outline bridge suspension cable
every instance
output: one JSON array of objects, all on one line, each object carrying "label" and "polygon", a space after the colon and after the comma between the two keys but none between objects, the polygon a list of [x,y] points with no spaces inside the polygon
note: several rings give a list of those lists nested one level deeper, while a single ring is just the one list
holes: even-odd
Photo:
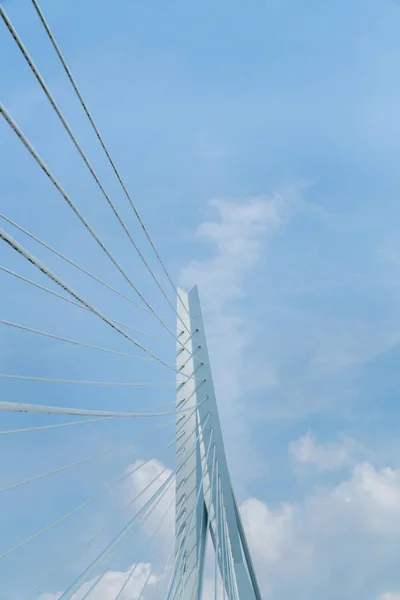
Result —
[{"label": "bridge suspension cable", "polygon": [[0,213],[0,217],[10,224],[47,249],[54,254],[73,266],[77,269],[102,285],[130,302],[137,307],[146,312],[151,312],[149,309],[136,302],[97,277],[58,251],[24,228],[11,219]]},{"label": "bridge suspension cable", "polygon": [[147,239],[151,246],[162,268],[180,303],[187,315],[189,314],[176,286],[173,281],[166,267],[164,262],[161,258],[149,233],[126,187],[105,143],[81,93],[56,40],[47,21],[46,20],[37,0],[32,0],[33,5],[44,28],[55,51],[82,107],[111,166],[129,203],[141,226]]},{"label": "bridge suspension cable", "polygon": [[[0,575],[3,597],[39,600],[48,595],[64,600],[94,600],[104,593],[111,600],[202,600],[204,577],[213,577],[213,600],[262,600],[230,476],[221,429],[197,287],[187,292],[177,288],[137,208],[69,68],[37,0],[31,1],[91,127],[145,236],[133,234],[116,199],[109,192],[82,141],[81,130],[74,130],[61,108],[1,4],[0,16],[62,125],[63,140],[72,142],[85,166],[82,176],[94,181],[110,209],[122,238],[107,235],[96,220],[82,212],[76,191],[70,194],[63,185],[65,165],[52,171],[21,127],[1,103],[0,114],[8,125],[8,132],[19,139],[17,153],[25,148],[63,201],[48,210],[45,198],[38,193],[29,212],[25,208],[33,183],[12,198],[12,210],[23,216],[23,226],[8,214],[0,214],[6,230],[0,229],[2,249],[0,271],[2,295],[0,322],[6,350],[0,381],[0,455],[10,457],[2,463],[0,475],[1,519],[8,520],[0,544]],[[71,254],[70,239],[81,233],[92,245],[93,257],[81,246]],[[139,264],[132,277],[121,256],[120,242],[128,246],[126,261],[133,259]],[[72,235],[64,237],[63,208],[72,216]],[[207,539],[212,539],[213,561],[205,561]],[[13,561],[18,562],[18,578],[13,575]],[[7,168],[7,157],[0,168]]]},{"label": "bridge suspension cable", "polygon": [[[88,158],[83,150],[51,93],[43,78],[34,63],[31,57],[23,44],[21,39],[1,5],[0,6],[0,13],[5,24],[20,50],[57,115],[96,183],[102,194],[105,198],[111,209],[140,258],[169,305],[177,316],[186,330],[187,326],[178,314],[141,251],[129,231],[110,197],[101,183]],[[23,142],[22,134],[16,130],[14,125],[10,122],[6,115],[6,119]],[[44,169],[46,173],[56,186],[54,178]],[[136,292],[147,305],[147,303],[141,295],[139,291],[135,288]],[[38,160],[35,155],[31,150],[31,154]],[[137,216],[142,223],[137,211],[136,212]]]},{"label": "bridge suspension cable", "polygon": [[[88,308],[82,304],[63,295],[58,293],[51,289],[39,284],[36,282],[0,265],[0,270],[9,274],[41,290],[67,302],[79,308],[86,310],[90,312]],[[114,323],[120,326],[128,329],[137,333],[166,344],[173,344],[173,343],[152,335],[146,332],[137,329],[131,326],[112,319]]]},{"label": "bridge suspension cable", "polygon": [[[87,220],[50,170],[22,131],[18,126],[4,106],[0,103],[0,113],[23,144],[30,153],[64,199],[107,256],[131,287],[145,304],[150,311],[159,321],[164,328],[176,339],[171,330],[165,322],[140,291],[107,247],[94,230]],[[3,10],[0,4],[0,12]],[[186,329],[186,325],[183,322],[183,325]]]},{"label": "bridge suspension cable", "polygon": [[[20,244],[4,231],[0,229],[0,237],[15,250],[63,289],[69,293],[74,298],[119,333],[124,337],[157,361],[172,370],[176,370],[174,367],[159,357],[125,332],[109,318],[103,314],[76,292],[65,282],[39,261]],[[180,345],[183,344],[177,340]]]}]

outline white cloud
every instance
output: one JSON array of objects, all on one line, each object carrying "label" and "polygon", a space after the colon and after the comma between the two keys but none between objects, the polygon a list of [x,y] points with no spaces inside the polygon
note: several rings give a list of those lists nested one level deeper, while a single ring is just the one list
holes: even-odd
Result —
[{"label": "white cloud", "polygon": [[359,527],[365,533],[383,536],[399,535],[400,531],[400,471],[389,467],[378,470],[369,463],[362,463],[353,468],[351,478],[337,486],[326,498],[322,496],[314,501],[314,507],[326,508],[337,516],[342,517],[354,524],[358,523]]},{"label": "white cloud", "polygon": [[[107,571],[89,597],[97,598],[95,600],[114,600],[121,589],[134,565],[132,565],[125,571]],[[121,597],[121,600],[137,600],[144,585],[150,573],[151,565],[148,563],[139,563],[134,572]],[[89,590],[96,578],[93,579],[84,584],[79,591],[73,595],[71,600],[81,600]],[[56,600],[62,595],[62,591],[53,593],[45,593],[40,596],[39,600]],[[157,583],[157,579],[154,575],[150,575],[148,584],[150,587]]]},{"label": "white cloud", "polygon": [[323,444],[319,444],[313,434],[309,432],[290,444],[289,452],[299,463],[306,464],[314,464],[318,471],[326,471],[335,470],[355,463],[356,456],[361,453],[361,448],[353,440],[346,438],[340,442]]},{"label": "white cloud", "polygon": [[291,581],[306,580],[310,573],[313,563],[313,546],[307,538],[298,536],[296,529],[297,525],[296,507],[289,503],[285,503],[275,508],[271,508],[267,504],[256,498],[250,498],[241,504],[240,510],[247,539],[261,590],[264,598],[279,598],[276,594],[280,587],[281,582],[287,579]]},{"label": "white cloud", "polygon": [[352,529],[357,531],[359,535],[368,536],[378,536],[389,543],[400,534],[400,470],[385,467],[379,470],[369,463],[360,463],[353,468],[349,479],[343,481],[331,490],[321,490],[309,498],[307,506],[309,513],[308,518],[317,528],[321,525],[321,531],[330,531],[332,527],[336,529],[336,535],[351,533]]},{"label": "white cloud", "polygon": [[[387,467],[378,469],[369,463],[358,463],[351,471],[350,475],[337,485],[317,488],[300,503],[286,503],[276,506],[269,506],[258,498],[249,498],[239,506],[264,599],[282,600],[295,592],[297,600],[304,600],[319,596],[324,592],[327,600],[334,600],[338,593],[343,600],[351,600],[355,597],[349,592],[357,585],[361,586],[357,597],[366,597],[366,584],[358,583],[359,574],[367,571],[376,574],[376,589],[385,589],[385,571],[387,561],[396,561],[400,548],[400,470]],[[143,489],[154,477],[159,476],[158,485],[168,477],[169,471],[160,476],[164,467],[158,460],[152,460],[147,469],[143,468],[124,491],[130,497],[139,489]],[[96,590],[96,600],[112,600],[128,576],[128,570],[108,571]],[[152,566],[147,563],[138,565],[135,576],[127,589],[125,599],[136,600]],[[204,598],[213,598],[212,570],[207,568],[204,590]],[[72,600],[81,600],[92,584],[93,580],[85,584]],[[398,600],[397,594],[388,592],[380,596],[375,592],[376,600]],[[325,592],[331,588],[332,573],[340,574],[331,596]],[[42,595],[39,600],[56,600],[61,595],[57,592]],[[151,591],[159,576],[152,574],[148,600],[152,597]],[[165,511],[168,501],[173,500],[173,486],[170,498],[161,502],[160,511]]]},{"label": "white cloud", "polygon": [[387,592],[385,593],[380,595],[377,599],[378,600],[400,600],[400,591],[399,593],[391,592]]},{"label": "white cloud", "polygon": [[271,562],[276,562],[280,560],[284,552],[284,548],[286,544],[292,536],[293,516],[293,507],[289,504],[285,504],[275,511],[271,510],[266,504],[255,498],[250,498],[241,504],[240,510],[242,516],[243,524],[247,534],[248,540],[251,545],[254,556],[262,556],[264,561]]},{"label": "white cloud", "polygon": [[[367,597],[372,576],[377,589],[384,587],[388,563],[396,564],[400,546],[400,470],[389,468],[377,469],[369,463],[360,463],[353,468],[350,476],[334,487],[316,488],[303,503],[293,505],[285,504],[273,509],[258,499],[250,499],[241,505],[242,518],[264,596],[280,600],[295,592],[299,600],[320,596],[323,592],[328,600],[339,597],[350,600],[355,597]],[[398,596],[392,593],[381,596],[376,600],[397,600]],[[359,575],[366,572],[371,574],[368,579]],[[335,574],[335,584],[332,588],[332,574]],[[359,592],[355,595],[350,591],[357,588]]]},{"label": "white cloud", "polygon": [[[238,465],[246,462],[247,466],[241,474],[244,479],[260,472],[260,467],[253,452],[249,432],[251,416],[243,390],[268,388],[276,384],[276,378],[271,365],[263,364],[258,368],[258,362],[249,349],[251,342],[248,325],[249,315],[243,315],[236,302],[246,295],[245,286],[251,270],[255,267],[262,255],[270,234],[286,220],[289,204],[286,195],[250,197],[242,202],[229,202],[225,200],[213,200],[210,204],[211,209],[216,212],[216,218],[202,222],[194,234],[195,241],[204,243],[212,249],[213,254],[202,260],[192,260],[181,273],[181,285],[188,289],[197,283],[202,303],[219,405],[223,408],[224,429],[230,454],[234,452],[235,444],[229,442],[240,436],[247,455]],[[248,466],[253,464],[253,472]]]},{"label": "white cloud", "polygon": [[[139,460],[127,467],[126,472],[134,471],[127,480],[119,493],[119,502],[135,515],[148,501],[156,491],[172,474],[172,470],[155,458],[147,462]],[[140,526],[142,532],[149,537],[156,533],[154,538],[153,551],[158,562],[164,560],[171,547],[174,537],[175,509],[174,503],[175,497],[175,481],[173,477],[171,483],[154,509]],[[134,600],[139,597],[141,591],[148,578],[144,600],[151,598],[151,589],[157,583],[159,578],[153,571],[151,563],[138,563],[120,600]],[[90,596],[99,600],[113,600],[125,582],[134,564],[125,571],[107,571]],[[81,600],[88,591],[96,578],[94,578],[84,584],[79,591],[73,595],[72,600]],[[61,596],[62,592],[41,594],[40,600],[56,600]],[[144,491],[135,503],[130,505],[130,501],[143,491]]]},{"label": "white cloud", "polygon": [[244,295],[242,287],[242,279],[248,269],[255,265],[259,259],[265,242],[265,235],[278,227],[283,221],[286,202],[281,196],[270,197],[263,196],[249,199],[240,203],[223,200],[214,200],[210,202],[210,206],[217,211],[218,220],[206,221],[199,225],[195,233],[194,240],[201,241],[214,245],[216,251],[213,257],[201,261],[193,260],[182,272],[181,278],[183,285],[189,287],[195,284],[199,285],[206,310],[211,310],[215,313],[220,311],[234,300]]},{"label": "white cloud", "polygon": [[[157,490],[172,474],[172,470],[155,458],[144,464],[144,460],[138,460],[127,468],[127,472],[137,469],[131,475],[123,487],[121,497],[121,501],[125,504],[132,498],[136,496],[147,487],[148,488],[140,497],[132,507],[135,512],[145,505]],[[168,486],[162,498],[141,527],[144,532],[148,535],[152,535],[161,521],[162,525],[158,531],[158,537],[165,540],[167,536],[171,541],[174,533],[175,511],[174,501],[175,497],[175,480],[173,477],[171,482]],[[140,465],[145,465],[138,469]],[[166,550],[170,550],[167,546]]]}]

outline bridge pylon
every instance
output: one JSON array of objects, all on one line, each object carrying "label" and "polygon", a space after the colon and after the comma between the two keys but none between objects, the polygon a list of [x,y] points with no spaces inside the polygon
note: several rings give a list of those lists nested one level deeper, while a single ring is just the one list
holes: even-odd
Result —
[{"label": "bridge pylon", "polygon": [[215,566],[219,571],[223,589],[222,596],[232,600],[262,600],[245,534],[230,478],[222,435],[197,285],[189,293],[178,289],[177,350],[177,426],[176,447],[177,461],[184,449],[189,450],[198,441],[176,478],[176,517],[175,534],[176,538],[174,571],[167,594],[167,600],[201,600],[207,540],[209,532],[215,551]]}]

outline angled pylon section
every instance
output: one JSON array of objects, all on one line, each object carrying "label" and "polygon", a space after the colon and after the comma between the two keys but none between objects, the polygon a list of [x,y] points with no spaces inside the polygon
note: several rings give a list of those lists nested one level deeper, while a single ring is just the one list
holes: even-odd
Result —
[{"label": "angled pylon section", "polygon": [[262,600],[235,497],[232,489],[221,430],[197,286],[187,293],[179,289],[177,333],[179,342],[177,348],[177,462],[183,450],[189,451],[198,439],[195,450],[191,453],[176,478],[176,547],[174,573],[167,595],[167,600],[201,600],[207,533],[209,528],[216,555],[216,559],[227,596],[231,600]]}]

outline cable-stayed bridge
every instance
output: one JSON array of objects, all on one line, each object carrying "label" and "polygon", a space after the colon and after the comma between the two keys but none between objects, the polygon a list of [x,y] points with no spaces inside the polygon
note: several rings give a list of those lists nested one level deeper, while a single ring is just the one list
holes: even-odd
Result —
[{"label": "cable-stayed bridge", "polygon": [[1,218],[1,293],[2,297],[1,420],[0,526],[0,599],[128,600],[224,598],[231,600],[259,600],[261,595],[231,481],[223,441],[198,290],[185,291],[177,287],[144,222],[37,0],[31,0],[38,25],[48,44],[102,154],[105,178],[86,153],[78,131],[74,130],[56,98],[14,24],[1,4],[2,36],[9,36],[15,50],[28,69],[90,179],[96,194],[83,198],[74,188],[73,176],[54,172],[51,155],[44,156],[7,106],[1,104],[2,130],[14,138],[22,159],[37,167],[56,209],[32,187],[30,210],[22,209],[17,192]]}]

